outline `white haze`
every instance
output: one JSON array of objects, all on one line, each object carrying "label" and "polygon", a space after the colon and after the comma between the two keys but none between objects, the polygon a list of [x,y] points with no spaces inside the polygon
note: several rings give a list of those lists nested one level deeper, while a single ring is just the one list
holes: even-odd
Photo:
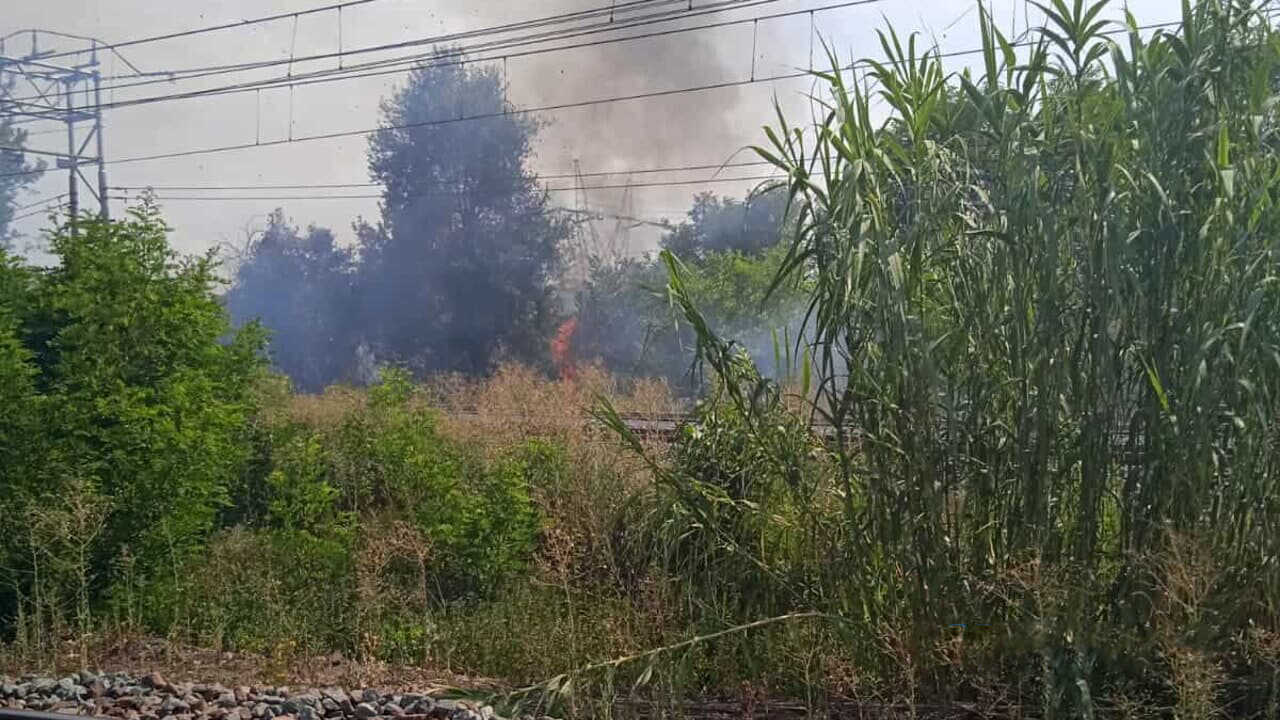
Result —
[{"label": "white haze", "polygon": [[[806,118],[807,78],[549,112],[534,165],[543,174],[570,172],[576,159],[584,172],[724,162],[747,144],[762,141],[761,126],[772,122],[775,96],[795,122]],[[525,107],[549,105],[782,74],[808,66],[812,35],[808,13],[794,17],[509,60],[507,67],[511,101]],[[399,82],[394,75],[331,83],[270,91],[145,105],[108,111],[106,118],[107,159],[374,127],[379,101]],[[364,137],[352,137],[231,152],[108,166],[111,185],[229,185],[367,182]],[[149,0],[5,0],[0,35],[20,28],[35,27],[95,36],[109,42],[329,4],[332,0],[224,0],[196,3]],[[489,26],[601,6],[605,0],[466,1],[380,0],[342,12],[342,45],[349,49]],[[149,71],[329,52],[338,49],[337,13],[329,12],[288,20],[128,48],[123,52],[136,66]],[[880,53],[874,31],[891,21],[900,32],[920,31],[947,52],[978,46],[974,0],[886,0],[875,4],[815,14],[816,31],[845,59]],[[194,252],[223,243],[236,243],[275,206],[283,206],[294,223],[330,226],[340,239],[351,240],[350,224],[356,216],[377,217],[376,199],[179,201],[162,202],[179,248]],[[742,196],[754,182],[632,189],[629,205],[619,190],[598,190],[589,195],[593,209],[675,219],[687,209],[693,194],[704,189]],[[699,18],[694,24],[823,6],[820,0],[781,0],[751,9]],[[1178,1],[1143,0],[1130,4],[1140,23],[1163,22],[1178,18]],[[1020,30],[1025,21],[1025,0],[995,0],[989,4],[999,21]],[[159,84],[107,93],[106,101],[119,100],[201,86],[197,83]],[[49,173],[21,203],[65,191],[65,173]],[[63,151],[56,125],[35,126],[31,146]],[[654,231],[632,230],[632,253],[653,246]],[[29,238],[36,236],[44,220],[33,216],[17,226]],[[328,60],[295,66],[295,73],[334,65]],[[247,195],[315,194],[297,190],[243,192]],[[759,169],[724,170],[727,178],[758,174]],[[572,207],[573,193],[556,193],[555,203]],[[108,58],[106,74],[127,72],[123,65]],[[636,175],[636,183],[679,178]],[[973,58],[955,58],[947,66],[956,70]],[[216,85],[241,76],[222,76],[206,81]],[[1113,3],[1112,18],[1120,15],[1121,3]],[[626,182],[624,176],[591,182]],[[342,191],[373,194],[373,189]],[[707,177],[702,171],[683,178]]]}]

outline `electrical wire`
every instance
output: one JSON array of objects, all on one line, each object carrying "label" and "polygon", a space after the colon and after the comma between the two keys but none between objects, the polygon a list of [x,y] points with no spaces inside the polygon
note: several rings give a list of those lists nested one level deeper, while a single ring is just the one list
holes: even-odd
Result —
[{"label": "electrical wire", "polygon": [[10,222],[16,222],[31,217],[47,213],[53,213],[66,207],[68,203],[64,202],[56,205],[52,205],[43,207],[30,212],[24,213],[10,218]]},{"label": "electrical wire", "polygon": [[[775,175],[757,175],[744,177],[722,178],[709,178],[631,183],[600,184],[581,186],[539,187],[538,191],[553,192],[571,192],[612,189],[627,189],[661,187],[670,187],[711,184],[724,184],[736,182],[760,182],[780,179]],[[326,194],[254,196],[250,195],[226,196],[200,196],[166,195],[162,193],[155,193],[156,200],[191,201],[234,201],[239,200],[262,201],[313,200],[381,199],[384,195],[371,193],[359,194]],[[423,196],[454,196],[462,194],[458,191],[427,191]],[[112,199],[125,200],[125,196],[113,196]]]},{"label": "electrical wire", "polygon": [[[680,3],[680,0],[633,0],[627,3],[509,24],[347,50],[294,57],[148,74],[162,74],[167,76],[134,82],[102,85],[101,90],[116,90],[221,75],[327,59],[344,59],[348,56],[425,45],[455,42],[459,40],[573,21],[580,18],[566,16],[609,13],[635,5]],[[779,0],[723,0],[715,5],[657,13],[648,16],[621,21],[611,20],[591,26],[558,30],[519,38],[499,40],[457,50],[449,50],[445,55],[459,55],[465,52],[501,47],[549,42],[579,35],[614,31],[661,22],[666,22],[724,11],[737,5],[775,2]],[[291,79],[332,75],[346,75],[362,69],[408,63],[433,57],[436,53],[417,54],[301,74],[288,74],[258,81],[207,89],[216,94],[229,90],[259,89],[258,85],[264,83],[288,84]],[[185,93],[152,97],[168,99],[185,99]],[[55,100],[65,95],[62,90],[48,96]],[[49,99],[43,98],[17,98],[21,100]],[[571,31],[576,34],[563,36]],[[170,77],[182,73],[182,77]]]},{"label": "electrical wire", "polygon": [[[381,183],[364,183],[275,184],[243,185],[118,185],[112,188],[128,190],[186,191],[272,190],[315,189],[343,189],[377,187],[383,187]],[[621,176],[626,175],[716,170],[751,167],[769,166],[773,163],[761,160],[712,164],[690,165],[589,172],[563,172],[548,174],[536,174],[534,179],[539,180]]]},{"label": "electrical wire", "polygon": [[[354,55],[391,50],[428,44],[451,43],[472,38],[561,24],[608,15],[611,23],[616,15],[651,6],[678,4],[685,5],[686,0],[631,0],[627,2],[595,7],[590,9],[541,17],[528,20],[421,38],[353,49],[321,53],[284,59],[278,58],[263,60],[160,71],[109,76],[102,79],[120,79],[158,75],[166,75],[160,82],[176,79],[180,80],[228,72],[237,72],[276,66],[288,63],[301,63],[317,60],[341,58]],[[103,88],[129,87],[133,85],[108,85]]]},{"label": "electrical wire", "polygon": [[44,198],[19,206],[10,209],[11,212],[20,212],[39,205],[51,203],[61,199],[69,193],[63,193],[50,197]]},{"label": "electrical wire", "polygon": [[[813,76],[813,71],[802,70],[794,72],[664,90],[575,101],[412,123],[405,123],[365,129],[341,131],[260,142],[234,144],[120,158],[106,161],[112,165],[196,156],[323,140],[370,135],[381,132],[440,126],[509,116],[561,110],[711,91]],[[979,54],[983,52],[981,48],[935,53],[939,59]],[[1148,30],[1178,25],[1177,21],[1138,26],[1138,30]],[[857,61],[841,67],[840,71],[850,71],[867,65],[867,61]],[[21,171],[13,173],[0,174],[0,178],[35,174],[40,171]],[[1009,44],[1016,48],[1029,47],[1037,44],[1030,41]],[[1128,31],[1128,27],[1103,33],[1109,35]]]},{"label": "electrical wire", "polygon": [[[115,49],[133,46],[229,29],[245,27],[263,23],[337,10],[343,8],[367,4],[377,0],[346,0],[344,2],[313,8],[227,23],[183,31],[177,31],[104,45],[101,49]],[[81,51],[65,51],[44,56],[43,60],[71,56]]]}]

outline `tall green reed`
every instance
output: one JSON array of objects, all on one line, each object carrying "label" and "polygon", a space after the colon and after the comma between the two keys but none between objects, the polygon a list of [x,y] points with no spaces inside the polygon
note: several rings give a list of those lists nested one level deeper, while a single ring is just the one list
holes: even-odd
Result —
[{"label": "tall green reed", "polygon": [[[789,249],[774,284],[801,281],[812,288],[798,342],[812,363],[811,411],[835,431],[820,447],[789,441],[776,388],[709,327],[683,289],[679,264],[668,255],[672,301],[699,334],[699,360],[715,371],[717,392],[703,407],[698,439],[729,425],[742,438],[731,457],[752,457],[756,472],[803,493],[734,497],[715,481],[731,454],[656,469],[674,499],[716,543],[705,556],[746,555],[734,569],[784,593],[762,593],[733,611],[762,617],[811,606],[863,624],[869,631],[847,635],[851,654],[874,666],[901,649],[913,660],[906,685],[946,694],[960,686],[961,674],[938,640],[953,623],[990,623],[992,640],[981,646],[987,672],[1036,696],[1046,715],[1092,712],[1101,693],[1133,684],[1191,708],[1191,690],[1170,679],[1182,651],[1247,678],[1233,691],[1256,704],[1277,693],[1275,667],[1238,662],[1241,639],[1260,629],[1274,636],[1280,592],[1276,433],[1280,368],[1280,229],[1277,94],[1280,41],[1262,7],[1236,0],[1184,4],[1181,25],[1144,36],[1134,17],[1117,26],[1101,19],[1105,3],[1054,1],[1042,7],[1047,24],[1015,43],[981,11],[982,68],[948,75],[939,54],[889,30],[881,34],[881,57],[815,74],[825,86],[815,126],[793,127],[780,112],[757,153],[787,175]],[[1211,556],[1215,581],[1204,593],[1171,592],[1174,549],[1189,544]],[[784,547],[744,542],[746,515],[769,527],[805,525]],[[1175,612],[1161,599],[1185,595],[1203,607]],[[1195,690],[1216,702],[1227,690],[1216,686]],[[1178,617],[1198,625],[1161,635]]]}]

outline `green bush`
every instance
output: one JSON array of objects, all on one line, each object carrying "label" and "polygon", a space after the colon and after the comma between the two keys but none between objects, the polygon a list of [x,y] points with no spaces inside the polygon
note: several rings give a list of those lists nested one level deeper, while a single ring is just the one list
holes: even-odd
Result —
[{"label": "green bush", "polygon": [[144,625],[160,632],[181,634],[208,645],[230,649],[266,652],[288,645],[302,651],[355,650],[356,607],[352,545],[350,537],[318,537],[304,530],[280,529],[254,530],[240,527],[217,533],[202,552],[144,587],[139,598],[128,599],[140,606]]},{"label": "green bush", "polygon": [[236,487],[235,500],[245,506],[232,517],[237,525],[215,536],[204,552],[189,556],[140,590],[143,621],[157,632],[176,630],[206,641],[259,651],[293,639],[298,650],[336,647],[401,661],[423,659],[437,640],[428,621],[433,607],[459,597],[485,597],[526,568],[543,524],[530,496],[530,487],[562,475],[568,460],[562,447],[535,441],[487,461],[478,448],[461,445],[440,434],[435,417],[406,373],[390,368],[359,402],[339,404],[340,414],[328,423],[311,422],[282,412],[288,400],[274,395],[279,388],[268,383],[257,431],[265,453]]},{"label": "green bush", "polygon": [[[213,256],[182,257],[169,248],[164,225],[153,206],[144,205],[119,222],[83,217],[50,233],[49,244],[59,263],[50,268],[18,268],[6,259],[0,268],[0,366],[5,422],[0,425],[0,445],[6,476],[2,492],[6,519],[56,515],[67,496],[99,497],[105,513],[77,542],[79,589],[96,597],[113,579],[115,561],[128,552],[144,573],[164,572],[213,531],[216,515],[249,454],[244,429],[254,405],[252,386],[261,371],[262,336],[253,326],[232,334],[214,289],[217,281]],[[20,532],[25,522],[12,521],[0,532],[0,546],[9,548],[0,585],[0,609],[14,610],[16,598],[31,596],[32,564],[45,556],[54,566],[65,560],[55,546],[41,547],[37,532]]]}]

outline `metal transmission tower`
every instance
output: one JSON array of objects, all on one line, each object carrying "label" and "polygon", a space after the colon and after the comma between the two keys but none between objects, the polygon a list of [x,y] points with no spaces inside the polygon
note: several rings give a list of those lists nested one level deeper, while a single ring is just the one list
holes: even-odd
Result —
[{"label": "metal transmission tower", "polygon": [[[43,30],[21,30],[0,39],[0,117],[7,117],[15,125],[32,125],[40,123],[58,123],[65,128],[66,151],[60,152],[27,148],[0,148],[8,152],[23,152],[55,156],[58,168],[68,171],[67,199],[72,223],[80,209],[80,191],[83,186],[97,201],[101,217],[109,218],[108,189],[105,166],[99,64],[99,40]],[[86,177],[81,168],[95,164],[97,171],[96,183]],[[52,62],[45,59],[55,55],[72,63]],[[85,155],[93,143],[93,155]],[[52,47],[56,43],[65,47]]]},{"label": "metal transmission tower", "polygon": [[565,268],[561,284],[561,302],[567,309],[571,308],[577,297],[577,293],[585,287],[590,274],[592,255],[599,244],[599,239],[587,194],[587,186],[584,181],[579,161],[575,160],[573,165],[574,181],[574,207],[566,210],[572,221],[572,233],[565,249]]}]

